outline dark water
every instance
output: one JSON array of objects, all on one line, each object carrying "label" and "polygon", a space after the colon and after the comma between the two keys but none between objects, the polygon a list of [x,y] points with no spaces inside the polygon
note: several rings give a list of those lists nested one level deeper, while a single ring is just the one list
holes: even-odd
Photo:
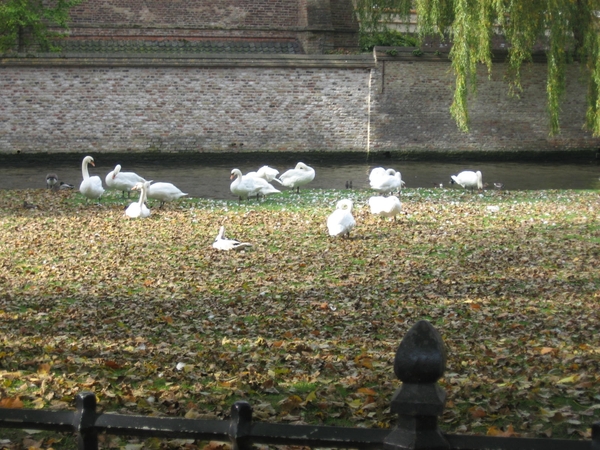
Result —
[{"label": "dark water", "polygon": [[[600,189],[600,166],[592,163],[567,164],[522,162],[518,163],[493,162],[477,163],[399,161],[381,161],[374,163],[311,161],[310,155],[298,155],[297,161],[302,161],[316,169],[316,179],[307,187],[327,189],[340,189],[345,187],[347,181],[352,181],[353,188],[368,188],[368,174],[373,167],[380,166],[399,170],[407,188],[432,187],[441,183],[446,187],[450,187],[450,176],[464,170],[481,170],[483,175],[483,181],[492,189],[495,182],[504,183],[505,189],[514,190],[570,189]],[[192,197],[223,199],[234,199],[229,190],[231,168],[238,168],[245,173],[266,164],[277,169],[282,173],[295,165],[296,159],[271,163],[268,159],[250,161],[246,158],[237,162],[225,162],[206,165],[196,162],[185,164],[146,162],[122,162],[122,171],[133,171],[149,180],[171,182]],[[21,189],[44,188],[46,173],[55,172],[61,180],[78,186],[82,179],[80,163],[75,160],[63,164],[58,157],[56,161],[47,161],[42,164],[12,165],[0,164],[0,189]],[[95,167],[90,167],[90,175],[100,175],[102,181],[120,160],[110,161],[110,156],[104,154]]]}]

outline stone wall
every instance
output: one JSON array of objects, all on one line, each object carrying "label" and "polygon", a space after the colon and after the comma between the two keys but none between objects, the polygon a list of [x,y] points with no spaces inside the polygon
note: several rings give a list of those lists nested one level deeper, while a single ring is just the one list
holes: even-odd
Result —
[{"label": "stone wall", "polygon": [[379,56],[376,63],[370,55],[344,56],[316,55],[220,55],[184,58],[150,57],[61,57],[0,59],[0,153],[69,152],[148,152],[312,151],[493,151],[595,149],[600,148],[600,140],[583,131],[586,86],[580,84],[577,66],[569,68],[567,93],[561,115],[561,135],[552,138],[548,136],[545,88],[546,64],[533,62],[523,73],[523,92],[519,98],[508,98],[502,63],[497,64],[489,81],[485,71],[481,71],[478,96],[471,101],[471,133],[459,132],[448,111],[452,98],[453,83],[448,60],[431,54],[418,57],[401,51],[396,57]]}]

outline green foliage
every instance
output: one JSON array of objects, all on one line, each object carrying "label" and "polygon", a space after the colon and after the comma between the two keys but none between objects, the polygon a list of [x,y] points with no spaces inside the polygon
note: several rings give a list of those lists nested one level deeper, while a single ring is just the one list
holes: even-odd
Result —
[{"label": "green foliage", "polygon": [[55,0],[50,6],[42,0],[3,0],[0,4],[0,53],[6,53],[14,51],[23,52],[33,45],[37,45],[41,51],[58,51],[59,47],[54,44],[53,40],[60,37],[60,33],[49,29],[50,26],[67,29],[67,22],[69,18],[69,9],[79,4],[84,0]]},{"label": "green foliage", "polygon": [[[453,45],[450,55],[456,80],[454,98],[450,110],[459,128],[467,132],[469,126],[468,107],[468,96],[476,92],[477,68],[482,63],[491,71],[491,37],[496,33],[502,34],[508,42],[508,72],[509,94],[518,95],[521,90],[520,78],[522,64],[531,60],[533,49],[540,46],[546,49],[548,61],[547,94],[550,134],[557,134],[560,129],[559,115],[561,102],[565,91],[565,66],[573,60],[581,62],[588,81],[588,102],[585,127],[597,137],[600,133],[600,0],[414,0],[414,7],[416,11],[419,37],[437,34],[452,41]],[[404,0],[388,0],[382,3],[374,0],[361,0],[356,3],[357,13],[363,32],[381,31],[387,17],[397,15],[408,17],[410,5]]]},{"label": "green foliage", "polygon": [[381,31],[365,32],[360,32],[359,43],[361,51],[372,51],[375,46],[413,47],[418,45],[418,39],[403,34],[397,31],[389,29],[386,29]]}]

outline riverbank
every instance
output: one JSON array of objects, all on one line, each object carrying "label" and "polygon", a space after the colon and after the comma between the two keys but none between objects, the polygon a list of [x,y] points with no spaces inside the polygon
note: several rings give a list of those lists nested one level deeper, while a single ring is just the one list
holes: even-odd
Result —
[{"label": "riverbank", "polygon": [[[448,349],[448,368],[440,384],[449,396],[441,424],[447,431],[589,438],[591,423],[600,419],[596,396],[599,389],[600,352],[593,344],[598,334],[600,199],[597,191],[488,191],[472,194],[462,190],[408,189],[402,193],[403,213],[397,222],[372,216],[365,205],[371,191],[307,190],[298,195],[288,192],[257,203],[189,198],[161,209],[151,204],[152,214],[148,220],[126,220],[122,210],[131,201],[113,197],[101,206],[83,201],[77,192],[57,193],[40,190],[0,191],[1,314],[3,398],[19,398],[27,408],[69,408],[73,394],[85,389],[97,393],[102,411],[224,418],[232,401],[243,399],[252,403],[256,420],[346,424],[373,427],[393,426],[389,403],[398,382],[393,378],[392,362],[399,340],[417,320],[428,319],[440,332]],[[325,222],[338,199],[352,198],[357,225],[348,240],[328,237]],[[219,252],[210,246],[222,223],[228,236],[253,244],[244,252]]]}]

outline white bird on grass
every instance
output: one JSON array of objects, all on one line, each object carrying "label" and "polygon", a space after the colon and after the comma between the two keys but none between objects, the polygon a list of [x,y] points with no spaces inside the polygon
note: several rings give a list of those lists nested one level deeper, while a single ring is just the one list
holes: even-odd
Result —
[{"label": "white bird on grass", "polygon": [[151,212],[149,208],[145,204],[148,189],[150,185],[151,181],[146,181],[142,182],[137,182],[130,190],[139,190],[140,194],[138,202],[134,202],[129,205],[125,212],[125,216],[132,218],[146,218],[150,216]]},{"label": "white bird on grass", "polygon": [[327,219],[327,223],[328,231],[330,236],[337,236],[339,235],[349,237],[349,234],[356,224],[355,220],[351,212],[353,204],[352,200],[348,199],[344,199],[337,202],[336,209]]},{"label": "white bird on grass", "polygon": [[99,199],[102,195],[104,193],[104,189],[102,185],[102,181],[99,176],[90,176],[88,170],[88,163],[95,167],[94,160],[91,156],[86,156],[82,162],[82,171],[83,181],[81,182],[79,190],[86,198],[91,199]]},{"label": "white bird on grass", "polygon": [[394,196],[385,197],[379,196],[375,196],[368,199],[371,213],[375,215],[379,215],[385,217],[393,217],[396,221],[396,215],[401,213],[402,205],[398,197]]},{"label": "white bird on grass", "polygon": [[401,177],[401,173],[392,169],[386,169],[379,167],[372,170],[369,177],[370,187],[378,192],[383,194],[392,192],[396,189],[400,190],[405,184]]},{"label": "white bird on grass", "polygon": [[240,250],[253,245],[249,243],[244,243],[233,239],[229,239],[225,238],[225,230],[224,226],[221,226],[218,234],[213,243],[213,248],[220,250]]},{"label": "white bird on grass", "polygon": [[150,185],[147,191],[147,198],[153,199],[161,201],[161,209],[166,202],[170,202],[178,199],[184,196],[187,196],[188,194],[181,191],[181,190],[171,183],[163,182],[158,182]]},{"label": "white bird on grass", "polygon": [[123,197],[125,196],[125,192],[127,192],[129,198],[130,192],[137,183],[142,183],[146,181],[145,179],[133,172],[121,172],[121,165],[117,164],[113,170],[106,175],[105,180],[108,189],[119,190],[123,192]]},{"label": "white bird on grass", "polygon": [[302,162],[298,162],[294,169],[290,169],[285,172],[278,177],[274,179],[279,182],[284,186],[292,188],[296,188],[296,190],[299,194],[300,187],[305,185],[309,183],[314,180],[315,176],[315,170]]},{"label": "white bird on grass", "polygon": [[249,172],[244,176],[249,177],[255,177],[264,179],[268,182],[274,181],[279,173],[277,169],[272,168],[267,165],[260,167],[256,172]]},{"label": "white bird on grass", "polygon": [[239,201],[256,195],[258,199],[261,194],[264,198],[268,194],[278,193],[281,192],[267,182],[265,179],[257,177],[252,177],[244,176],[240,170],[235,167],[231,172],[230,180],[231,178],[233,180],[230,186],[230,190],[234,195],[238,196]]},{"label": "white bird on grass", "polygon": [[483,189],[482,177],[482,173],[479,171],[476,172],[472,171],[463,171],[456,175],[451,175],[451,184],[457,184],[466,189],[471,189],[472,192],[476,188],[480,190]]}]

